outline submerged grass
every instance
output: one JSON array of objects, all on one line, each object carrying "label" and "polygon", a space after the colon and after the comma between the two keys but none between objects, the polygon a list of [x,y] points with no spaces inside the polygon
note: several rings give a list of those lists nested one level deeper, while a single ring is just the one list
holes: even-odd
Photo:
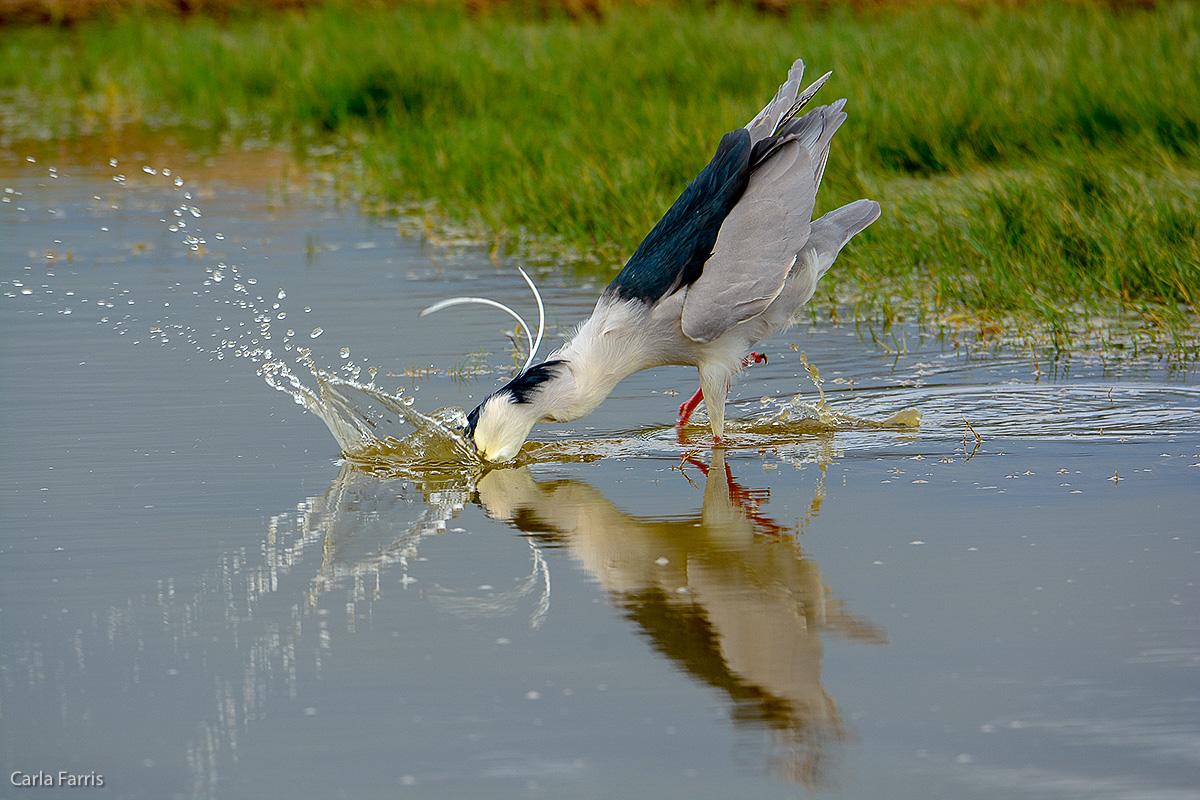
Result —
[{"label": "submerged grass", "polygon": [[793,58],[802,55],[816,75],[831,68],[835,76],[821,97],[849,96],[850,118],[835,142],[818,211],[867,195],[882,202],[885,216],[845,252],[822,299],[854,302],[865,317],[913,314],[942,321],[969,317],[975,325],[1043,327],[1060,344],[1082,318],[1123,316],[1178,357],[1195,358],[1200,277],[1200,10],[1190,2],[1163,2],[1152,9],[1117,12],[1102,6],[1047,2],[1022,7],[933,5],[858,13],[838,7],[779,19],[737,5],[609,8],[602,23],[502,11],[475,16],[445,5],[316,6],[297,13],[182,19],[128,15],[61,28],[13,28],[0,41],[0,145],[21,135],[60,136],[136,124],[195,128],[219,138],[269,137],[307,147],[335,144],[344,188],[388,204],[434,199],[439,213],[501,242],[540,243],[581,269],[607,278],[707,160],[723,132],[745,123],[771,95]]}]

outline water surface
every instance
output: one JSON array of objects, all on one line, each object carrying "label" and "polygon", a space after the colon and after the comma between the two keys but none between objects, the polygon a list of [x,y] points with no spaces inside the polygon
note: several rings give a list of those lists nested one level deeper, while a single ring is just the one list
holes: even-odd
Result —
[{"label": "water surface", "polygon": [[[853,326],[803,325],[766,345],[769,363],[752,367],[732,392],[730,446],[713,451],[700,426],[676,435],[674,409],[694,388],[694,370],[664,369],[633,376],[594,414],[568,426],[539,427],[521,466],[484,472],[471,466],[409,469],[402,460],[345,460],[324,422],[258,373],[276,361],[318,395],[314,367],[360,409],[364,384],[420,413],[474,405],[512,370],[508,317],[479,308],[451,309],[418,321],[418,310],[453,294],[488,295],[536,316],[515,265],[476,249],[402,236],[396,220],[364,217],[333,202],[243,183],[156,155],[116,162],[6,161],[0,185],[0,464],[0,660],[3,774],[103,776],[102,788],[0,786],[0,797],[479,797],[1200,798],[1200,639],[1196,584],[1200,536],[1200,396],[1195,373],[1155,362],[1058,361],[904,335],[905,353],[889,352]],[[599,290],[545,271],[539,277],[554,341],[589,312]],[[877,424],[915,409],[920,427]],[[820,371],[826,416],[802,355]]]}]

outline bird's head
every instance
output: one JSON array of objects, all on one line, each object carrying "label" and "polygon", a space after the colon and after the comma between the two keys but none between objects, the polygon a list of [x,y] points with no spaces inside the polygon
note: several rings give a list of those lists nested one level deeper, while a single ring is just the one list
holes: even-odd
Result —
[{"label": "bird's head", "polygon": [[553,360],[531,367],[489,396],[467,416],[466,437],[473,442],[484,461],[503,462],[515,459],[535,423],[548,417],[560,403],[555,391],[557,380],[566,370],[565,361]]},{"label": "bird's head", "polygon": [[539,416],[529,405],[516,401],[511,393],[501,390],[491,395],[468,415],[467,436],[474,444],[479,454],[486,462],[503,462],[511,460],[517,455]]}]

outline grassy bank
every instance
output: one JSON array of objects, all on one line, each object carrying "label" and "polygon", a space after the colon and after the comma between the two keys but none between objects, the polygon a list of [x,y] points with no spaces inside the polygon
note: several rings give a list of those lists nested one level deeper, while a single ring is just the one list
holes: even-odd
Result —
[{"label": "grassy bank", "polygon": [[1023,8],[931,6],[859,13],[837,8],[779,19],[736,6],[615,7],[599,23],[498,12],[475,16],[441,5],[334,6],[226,19],[122,16],[59,28],[14,28],[0,34],[0,88],[5,135],[65,135],[129,125],[197,128],[214,136],[267,137],[307,147],[335,142],[340,174],[365,196],[389,203],[433,199],[440,213],[500,241],[546,244],[576,268],[610,275],[709,157],[722,133],[747,121],[773,92],[794,56],[804,56],[814,75],[835,71],[821,98],[849,97],[850,119],[837,137],[820,202],[824,209],[866,195],[882,202],[885,216],[844,254],[819,306],[850,302],[866,317],[922,316],[928,321],[1051,336],[1064,345],[1085,319],[1119,317],[1178,356],[1195,352],[1200,265],[1200,11],[1190,2],[1118,13],[1097,5],[1033,4]]}]

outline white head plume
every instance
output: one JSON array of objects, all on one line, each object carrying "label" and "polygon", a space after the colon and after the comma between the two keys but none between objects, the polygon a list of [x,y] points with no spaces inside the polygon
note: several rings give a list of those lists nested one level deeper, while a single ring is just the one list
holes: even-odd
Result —
[{"label": "white head plume", "polygon": [[514,317],[524,330],[529,344],[529,356],[521,369],[522,373],[531,366],[542,341],[544,332],[545,316],[544,305],[540,293],[532,280],[522,268],[518,267],[519,272],[531,289],[537,303],[539,314],[539,325],[535,341],[530,327],[518,313],[508,306],[492,299],[480,297],[457,297],[443,300],[420,311],[419,318],[451,306],[471,303],[488,305],[501,309]]}]

